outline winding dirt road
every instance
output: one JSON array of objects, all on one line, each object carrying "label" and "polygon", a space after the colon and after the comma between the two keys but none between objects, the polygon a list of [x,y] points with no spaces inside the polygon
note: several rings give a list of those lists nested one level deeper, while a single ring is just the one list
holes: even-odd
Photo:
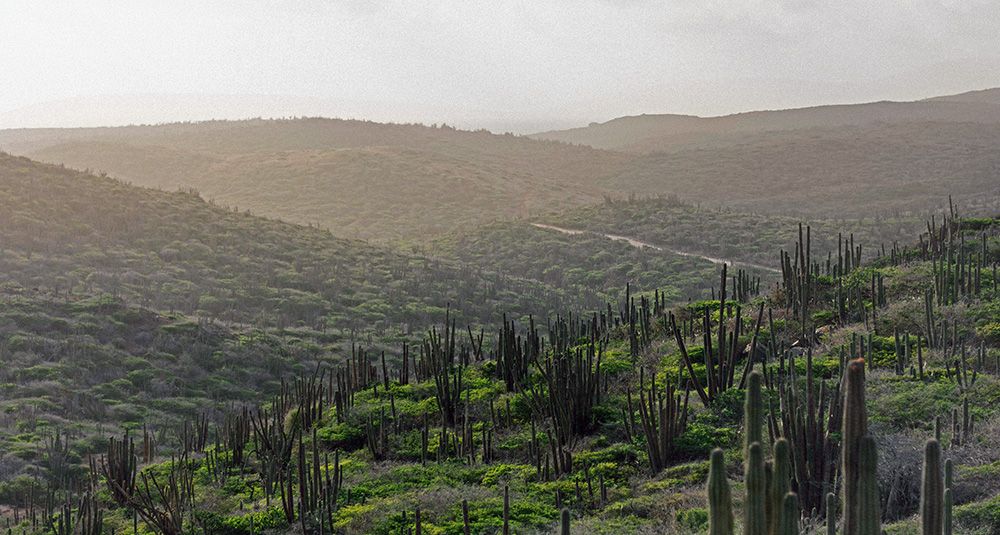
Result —
[{"label": "winding dirt road", "polygon": [[533,227],[555,231],[567,235],[596,234],[612,240],[625,242],[634,247],[639,248],[648,248],[659,251],[665,251],[682,256],[698,258],[717,264],[728,264],[736,266],[741,266],[766,271],[773,273],[780,273],[780,270],[759,264],[714,257],[667,248],[626,236],[590,231],[575,229],[571,229],[540,223],[532,223]]}]

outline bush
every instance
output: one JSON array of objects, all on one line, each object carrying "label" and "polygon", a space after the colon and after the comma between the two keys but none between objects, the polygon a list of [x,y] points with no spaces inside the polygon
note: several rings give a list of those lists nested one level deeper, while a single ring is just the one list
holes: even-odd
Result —
[{"label": "bush", "polygon": [[695,531],[700,531],[708,528],[708,511],[703,508],[691,508],[693,509],[682,510],[677,513],[676,519],[679,526]]}]

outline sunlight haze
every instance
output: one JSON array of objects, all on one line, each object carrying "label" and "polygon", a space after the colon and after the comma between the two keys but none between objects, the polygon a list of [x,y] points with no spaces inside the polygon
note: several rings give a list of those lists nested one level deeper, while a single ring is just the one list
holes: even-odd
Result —
[{"label": "sunlight haze", "polygon": [[317,115],[403,122],[448,123],[463,127],[524,132],[570,127],[640,113],[728,114],[741,111],[881,100],[907,100],[1000,85],[1000,3],[989,1],[777,1],[719,2],[667,1],[444,2],[272,1],[112,1],[70,2],[7,0],[0,5],[0,73],[0,127],[43,126],[85,126],[201,119]]}]

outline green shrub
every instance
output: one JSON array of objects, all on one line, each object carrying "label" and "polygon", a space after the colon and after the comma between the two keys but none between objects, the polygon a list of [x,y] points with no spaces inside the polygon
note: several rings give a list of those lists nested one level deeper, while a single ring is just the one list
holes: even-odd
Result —
[{"label": "green shrub", "polygon": [[679,511],[676,516],[677,523],[682,527],[695,531],[700,531],[706,529],[708,525],[708,511],[703,508],[693,508]]}]

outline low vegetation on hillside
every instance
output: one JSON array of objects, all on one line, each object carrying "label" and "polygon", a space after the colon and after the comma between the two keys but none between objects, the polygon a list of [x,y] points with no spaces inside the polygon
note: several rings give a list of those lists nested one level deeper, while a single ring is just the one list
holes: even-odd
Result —
[{"label": "low vegetation on hillside", "polygon": [[880,103],[752,113],[709,119],[682,116],[625,118],[607,123],[615,138],[641,144],[599,149],[584,145],[589,137],[550,135],[561,141],[457,130],[451,127],[310,118],[282,120],[221,121],[112,128],[0,130],[0,149],[53,163],[104,172],[135,184],[168,190],[193,189],[220,204],[295,223],[318,225],[338,236],[396,243],[427,243],[458,228],[570,209],[630,195],[675,195],[701,204],[807,219],[841,218],[878,219],[914,216],[920,220],[950,194],[971,213],[987,213],[998,208],[996,170],[1000,162],[1000,105],[987,100],[975,102]]},{"label": "low vegetation on hillside", "polygon": [[223,411],[234,404],[254,404],[263,394],[280,390],[281,380],[313,370],[320,362],[329,363],[334,349],[340,347],[340,336],[304,330],[240,329],[175,313],[161,314],[127,304],[108,295],[74,300],[35,291],[8,292],[0,296],[0,330],[4,334],[0,355],[0,383],[4,388],[0,407],[0,481],[4,481],[0,503],[19,503],[18,489],[51,468],[55,436],[72,438],[72,448],[64,453],[69,463],[86,464],[87,457],[106,446],[107,436],[125,428],[140,428],[147,422],[155,422],[156,441],[175,449],[184,424],[211,410]]},{"label": "low vegetation on hillside", "polygon": [[[63,297],[109,294],[158,311],[176,311],[212,319],[262,326],[297,326],[323,331],[327,328],[371,332],[417,329],[443,320],[448,303],[454,303],[454,314],[471,323],[486,322],[504,312],[516,315],[544,314],[570,307],[586,308],[586,295],[568,295],[536,282],[519,279],[445,260],[428,258],[334,237],[327,231],[270,220],[212,205],[191,192],[170,193],[134,187],[121,182],[0,154],[0,224],[3,228],[0,259],[0,282],[11,288],[46,288]],[[589,307],[601,303],[592,299]]]},{"label": "low vegetation on hillside", "polygon": [[[733,261],[776,267],[781,250],[793,250],[798,238],[800,220],[785,216],[751,213],[723,207],[695,205],[673,196],[616,200],[609,199],[602,203],[539,217],[537,221],[571,229],[626,236],[663,247]],[[812,230],[812,249],[820,260],[836,257],[838,249],[861,248],[862,258],[874,258],[890,248],[914,242],[920,233],[926,231],[924,220],[915,216],[895,217],[877,214],[876,217],[857,219],[834,218],[807,220]]]},{"label": "low vegetation on hillside", "polygon": [[[21,448],[13,465],[32,472],[0,485],[14,528],[28,532],[69,529],[146,530],[173,535],[186,532],[249,533],[278,530],[331,533],[477,533],[570,530],[575,533],[725,533],[753,525],[756,533],[825,533],[827,523],[914,534],[926,522],[971,534],[995,534],[1000,492],[996,432],[1000,425],[1000,294],[996,269],[1000,256],[1000,219],[938,218],[919,241],[899,245],[867,263],[851,251],[827,259],[800,240],[781,258],[782,272],[775,290],[756,296],[726,271],[714,273],[715,299],[672,304],[660,294],[631,293],[593,314],[507,320],[482,331],[447,318],[416,343],[401,343],[386,353],[359,350],[313,368],[315,355],[306,354],[298,378],[276,386],[275,397],[220,409],[205,403],[179,434],[152,418],[132,421],[128,434],[113,430],[81,443],[79,433],[56,421],[7,439],[50,445],[42,450]],[[5,378],[23,392],[31,377]],[[216,342],[224,354],[232,354],[224,336]],[[159,330],[176,320],[161,317]],[[111,332],[127,328],[120,318]],[[22,418],[7,419],[16,430]]]},{"label": "low vegetation on hillside", "polygon": [[221,204],[296,223],[318,225],[341,237],[386,241],[424,241],[448,231],[506,217],[527,216],[553,206],[577,206],[599,200],[606,191],[588,184],[592,176],[614,173],[626,159],[624,155],[507,135],[462,131],[447,126],[435,127],[315,118],[290,120],[217,122],[95,129],[0,131],[0,148],[52,163],[104,172],[135,184],[169,190],[192,189]]},{"label": "low vegetation on hillside", "polygon": [[981,212],[997,211],[1000,191],[995,172],[1000,162],[1000,131],[995,124],[936,122],[897,123],[757,133],[742,141],[718,148],[696,148],[646,154],[621,173],[596,184],[612,190],[646,195],[673,194],[688,200],[721,205],[736,209],[805,218],[856,218],[895,217],[912,213],[920,216],[939,207],[941,199],[951,196],[970,210]]},{"label": "low vegetation on hillside", "polygon": [[717,267],[710,261],[646,247],[639,247],[592,233],[569,235],[548,229],[535,227],[526,220],[485,225],[469,232],[461,232],[436,241],[430,249],[435,254],[453,258],[466,263],[524,278],[533,279],[571,293],[584,293],[596,291],[606,300],[617,298],[630,282],[638,288],[656,288],[666,293],[671,301],[691,299],[698,300],[710,295],[713,285],[719,285],[712,275]]}]

